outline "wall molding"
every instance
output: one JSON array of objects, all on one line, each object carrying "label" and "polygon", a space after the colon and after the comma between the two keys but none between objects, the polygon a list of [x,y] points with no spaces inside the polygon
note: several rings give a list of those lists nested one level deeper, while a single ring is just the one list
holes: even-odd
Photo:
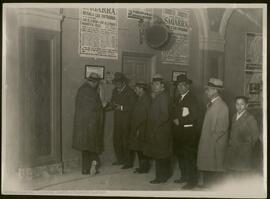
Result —
[{"label": "wall molding", "polygon": [[202,50],[211,50],[215,51],[224,52],[225,42],[225,40],[223,36],[218,33],[214,32],[209,32],[209,35],[205,37],[200,37],[199,40],[199,48]]},{"label": "wall molding", "polygon": [[19,26],[33,27],[35,28],[51,30],[57,31],[61,31],[61,28],[60,23],[63,19],[63,15],[46,11],[33,9],[19,9],[17,10],[18,18],[18,22]]}]

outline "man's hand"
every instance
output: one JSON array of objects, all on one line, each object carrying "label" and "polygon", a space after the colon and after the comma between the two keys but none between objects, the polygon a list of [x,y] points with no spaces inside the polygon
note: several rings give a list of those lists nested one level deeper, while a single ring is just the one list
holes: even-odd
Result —
[{"label": "man's hand", "polygon": [[179,119],[177,118],[173,120],[174,124],[178,126],[179,126]]}]

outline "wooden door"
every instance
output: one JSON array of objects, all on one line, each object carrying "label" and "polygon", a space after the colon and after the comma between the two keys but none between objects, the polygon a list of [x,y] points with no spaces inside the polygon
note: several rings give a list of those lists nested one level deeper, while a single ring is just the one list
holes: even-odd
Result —
[{"label": "wooden door", "polygon": [[61,153],[60,134],[60,91],[61,93],[60,84],[60,33],[53,31],[22,27],[20,33],[20,65],[21,63],[20,72],[21,108],[22,106],[21,114],[22,118],[21,131],[21,167],[30,167],[55,163],[60,162]]},{"label": "wooden door", "polygon": [[130,83],[131,87],[132,86],[137,82],[144,82],[149,83],[151,80],[151,62],[152,56],[147,54],[133,53],[124,53],[123,56],[123,72],[128,79],[129,77]]}]

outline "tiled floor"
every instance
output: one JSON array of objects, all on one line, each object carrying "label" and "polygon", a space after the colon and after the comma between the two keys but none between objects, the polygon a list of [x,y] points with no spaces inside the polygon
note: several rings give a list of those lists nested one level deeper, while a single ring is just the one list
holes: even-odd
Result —
[{"label": "tiled floor", "polygon": [[[46,176],[48,177],[32,180],[26,180],[17,182],[17,186],[22,194],[25,193],[38,194],[50,194],[81,195],[101,195],[105,194],[114,195],[139,195],[141,194],[151,196],[164,196],[169,196],[168,194],[175,196],[216,196],[218,195],[223,197],[228,195],[236,197],[238,196],[245,197],[243,196],[256,197],[264,197],[258,193],[263,193],[263,185],[261,176],[256,175],[240,181],[228,179],[224,182],[211,189],[202,189],[196,188],[191,191],[185,191],[181,188],[186,184],[175,184],[173,181],[179,177],[180,173],[176,167],[174,174],[169,181],[163,184],[151,184],[148,182],[154,178],[154,168],[147,174],[137,174],[133,173],[133,169],[123,170],[118,166],[104,166],[101,170],[100,174],[94,176],[86,175],[82,175],[79,170],[69,172],[65,173],[61,176]],[[154,192],[156,191],[162,191],[160,192]]]}]

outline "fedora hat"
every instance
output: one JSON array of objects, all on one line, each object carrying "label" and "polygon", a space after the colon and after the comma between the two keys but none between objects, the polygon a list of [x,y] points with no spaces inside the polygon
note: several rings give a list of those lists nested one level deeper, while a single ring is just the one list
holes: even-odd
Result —
[{"label": "fedora hat", "polygon": [[119,82],[123,82],[127,81],[127,79],[124,75],[123,73],[119,72],[115,72],[114,77],[115,78],[111,81],[114,83]]},{"label": "fedora hat", "polygon": [[152,79],[152,81],[163,81],[164,80],[162,76],[163,75],[157,74],[155,74]]},{"label": "fedora hat", "polygon": [[215,78],[210,78],[206,86],[207,87],[219,89],[223,89],[223,81],[219,79]]},{"label": "fedora hat", "polygon": [[88,75],[87,80],[92,81],[99,81],[101,79],[99,75],[100,74],[94,73],[96,72],[91,72],[89,76]]},{"label": "fedora hat", "polygon": [[192,80],[187,78],[187,76],[183,74],[181,74],[177,76],[176,84],[180,83],[181,82],[186,82],[188,84],[192,84]]}]

